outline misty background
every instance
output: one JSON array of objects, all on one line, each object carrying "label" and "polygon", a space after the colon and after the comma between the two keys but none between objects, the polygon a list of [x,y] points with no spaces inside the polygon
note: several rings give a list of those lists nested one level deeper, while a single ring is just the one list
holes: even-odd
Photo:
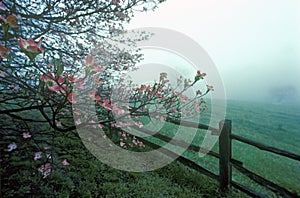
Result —
[{"label": "misty background", "polygon": [[178,0],[168,0],[162,4],[153,12],[141,13],[137,13],[133,19],[125,28],[131,29],[145,27],[160,27],[172,29],[185,34],[193,39],[207,51],[218,69],[224,83],[227,99],[270,102],[273,103],[289,103],[300,104],[300,11],[300,0],[229,0],[225,1],[215,0],[190,0],[186,1]]}]

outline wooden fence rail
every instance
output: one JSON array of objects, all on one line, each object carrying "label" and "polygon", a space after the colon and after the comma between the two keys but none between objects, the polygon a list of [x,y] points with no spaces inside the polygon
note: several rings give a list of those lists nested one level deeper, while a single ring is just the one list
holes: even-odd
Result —
[{"label": "wooden fence rail", "polygon": [[[196,163],[167,149],[163,149],[162,152],[167,155],[172,157],[176,157],[178,161],[191,168],[203,174],[219,181],[219,187],[222,193],[227,193],[231,186],[236,188],[249,195],[252,197],[266,198],[268,196],[251,189],[239,183],[232,180],[232,166],[241,173],[249,178],[253,181],[267,189],[272,191],[281,196],[289,198],[299,197],[298,195],[286,189],[243,167],[243,162],[237,160],[232,158],[232,140],[239,141],[265,151],[274,153],[300,162],[300,155],[287,151],[266,145],[240,136],[232,134],[232,129],[231,120],[224,120],[219,123],[219,129],[214,128],[206,125],[187,121],[182,121],[167,119],[167,121],[178,125],[206,130],[210,130],[212,134],[219,135],[219,153],[212,151],[208,151],[201,147],[192,144],[188,145],[188,150],[206,153],[208,155],[219,159],[219,176]],[[135,129],[151,135],[156,138],[173,144],[177,146],[187,148],[187,143],[183,141],[175,140],[167,136],[142,128],[135,127]],[[144,139],[145,143],[154,148],[160,147],[159,145]]]},{"label": "wooden fence rail", "polygon": [[254,146],[262,150],[263,150],[277,154],[283,156],[299,161],[300,161],[300,156],[294,153],[280,149],[273,147],[260,143],[257,142],[234,134],[232,134],[230,135],[231,139],[234,139],[241,142]]}]

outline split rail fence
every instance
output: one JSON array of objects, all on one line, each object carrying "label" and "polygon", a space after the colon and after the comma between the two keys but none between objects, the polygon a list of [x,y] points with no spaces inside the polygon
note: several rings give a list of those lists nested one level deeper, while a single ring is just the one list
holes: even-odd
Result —
[{"label": "split rail fence", "polygon": [[[216,174],[211,171],[192,161],[169,150],[161,148],[162,152],[172,157],[177,157],[177,161],[207,176],[219,181],[220,192],[227,193],[231,187],[238,189],[252,197],[266,198],[268,196],[247,187],[237,182],[232,180],[232,166],[241,173],[249,178],[256,183],[260,185],[282,197],[292,198],[299,197],[297,194],[267,179],[244,167],[242,162],[232,158],[232,141],[238,141],[255,147],[258,149],[262,150],[286,157],[300,162],[300,155],[287,151],[266,145],[240,136],[232,134],[232,127],[231,120],[220,121],[218,129],[203,124],[186,121],[179,121],[168,119],[167,121],[178,125],[207,130],[211,131],[212,134],[219,135],[219,153],[212,151],[208,151],[200,147],[192,144],[188,146],[188,150],[206,153],[208,155],[219,159],[219,174]],[[153,137],[157,138],[166,142],[171,142],[177,146],[184,146],[184,143],[180,141],[176,141],[169,137],[158,133],[154,133],[147,129],[135,128],[145,133],[154,134]],[[149,145],[154,148],[160,147],[159,145],[147,140],[143,140]]]}]

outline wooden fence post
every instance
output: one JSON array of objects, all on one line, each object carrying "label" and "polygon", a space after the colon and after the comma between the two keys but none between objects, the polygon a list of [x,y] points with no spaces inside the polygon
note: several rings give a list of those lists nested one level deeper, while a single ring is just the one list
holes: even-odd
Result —
[{"label": "wooden fence post", "polygon": [[231,157],[231,140],[230,136],[231,132],[231,120],[224,120],[219,123],[219,129],[221,132],[219,138],[219,156],[220,154],[219,164],[220,188],[221,192],[228,192],[229,187],[231,182],[231,165],[230,161]]}]

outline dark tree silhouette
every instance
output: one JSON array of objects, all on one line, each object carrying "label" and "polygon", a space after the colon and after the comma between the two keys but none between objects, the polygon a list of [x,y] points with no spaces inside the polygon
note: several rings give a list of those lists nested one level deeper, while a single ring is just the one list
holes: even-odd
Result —
[{"label": "dark tree silhouette", "polygon": [[275,87],[270,90],[270,94],[273,101],[277,103],[284,103],[291,102],[295,101],[297,94],[297,92],[294,86],[290,85],[286,85],[288,86]]}]

